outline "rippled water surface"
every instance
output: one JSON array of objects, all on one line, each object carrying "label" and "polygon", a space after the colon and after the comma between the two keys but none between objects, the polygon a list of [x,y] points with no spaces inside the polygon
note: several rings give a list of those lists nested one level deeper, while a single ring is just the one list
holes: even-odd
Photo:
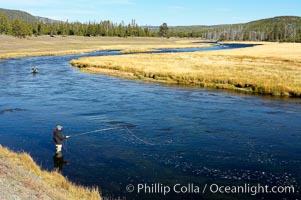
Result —
[{"label": "rippled water surface", "polygon": [[[107,76],[82,73],[68,64],[71,59],[89,55],[117,55],[120,51],[104,51],[89,54],[46,57],[36,57],[2,60],[0,66],[0,143],[14,150],[29,152],[38,164],[50,171],[53,167],[53,156],[54,150],[51,133],[57,124],[62,124],[66,135],[112,127],[123,127],[120,129],[70,138],[65,146],[64,157],[71,164],[63,167],[63,174],[73,181],[87,186],[98,185],[105,195],[125,196],[129,199],[193,199],[197,198],[220,199],[220,195],[207,194],[195,195],[190,194],[180,195],[171,194],[164,197],[157,195],[136,196],[125,191],[126,184],[148,183],[160,183],[168,185],[194,183],[199,186],[207,183],[232,184],[244,184],[292,185],[299,187],[301,179],[301,101],[297,99],[293,100],[278,99],[260,96],[250,96],[222,91],[164,86],[159,84],[137,82]],[[247,195],[243,199],[267,199],[274,197],[262,195],[253,196]],[[39,71],[36,76],[31,73],[31,66],[37,66]],[[229,199],[241,199],[241,195],[227,195]],[[289,197],[298,197],[298,193]]]}]

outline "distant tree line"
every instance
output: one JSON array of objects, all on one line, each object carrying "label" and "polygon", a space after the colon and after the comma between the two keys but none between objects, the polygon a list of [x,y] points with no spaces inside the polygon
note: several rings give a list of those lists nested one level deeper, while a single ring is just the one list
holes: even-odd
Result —
[{"label": "distant tree line", "polygon": [[169,30],[168,36],[172,37],[199,37],[205,39],[223,41],[223,40],[244,41],[262,41],[285,42],[301,42],[301,17],[276,17],[274,18],[261,20],[248,23],[244,24],[224,25],[215,26],[189,27],[175,27]]},{"label": "distant tree line", "polygon": [[98,23],[94,22],[84,23],[77,22],[45,21],[41,20],[31,21],[24,21],[20,18],[10,19],[5,15],[0,13],[0,34],[12,35],[18,37],[24,37],[32,35],[48,35],[52,36],[57,35],[64,35],[89,36],[87,37],[96,36],[141,37],[189,37],[198,38],[221,41],[225,40],[242,41],[267,41],[290,42],[301,42],[301,17],[279,17],[261,20],[243,24],[212,26],[170,27],[165,22],[158,28],[153,28],[138,26],[134,19],[130,24],[121,23],[117,24],[110,21],[102,21]]},{"label": "distant tree line", "polygon": [[157,31],[152,31],[147,27],[141,27],[136,24],[135,20],[128,24],[121,23],[117,24],[110,21],[102,21],[98,23],[94,22],[84,23],[76,22],[72,22],[48,21],[41,21],[30,22],[24,21],[18,18],[16,19],[9,19],[5,14],[0,14],[0,34],[12,35],[18,37],[24,37],[34,35],[36,36],[41,35],[50,35],[52,36],[57,35],[61,35],[65,36],[69,35],[84,36],[112,36],[127,37],[131,36],[144,37],[154,37],[158,35]]},{"label": "distant tree line", "polygon": [[171,37],[199,37],[205,39],[221,41],[229,40],[236,41],[261,41],[284,42],[301,42],[301,31],[300,26],[290,25],[292,24],[287,24],[279,25],[277,24],[272,27],[266,27],[263,29],[249,29],[248,27],[240,26],[235,26],[219,28],[204,28],[203,30],[187,32],[177,31],[172,30],[168,35]]}]

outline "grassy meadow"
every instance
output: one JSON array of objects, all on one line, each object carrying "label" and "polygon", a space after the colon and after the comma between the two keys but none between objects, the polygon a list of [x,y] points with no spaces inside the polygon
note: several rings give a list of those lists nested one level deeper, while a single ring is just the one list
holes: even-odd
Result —
[{"label": "grassy meadow", "polygon": [[92,37],[70,36],[65,37],[59,36],[52,37],[48,36],[28,37],[26,39],[22,39],[10,36],[0,35],[0,59],[7,58],[34,56],[47,56],[56,55],[75,54],[91,52],[103,50],[122,50],[123,53],[142,52],[150,51],[157,48],[178,48],[201,47],[207,47],[207,44],[197,44],[192,42],[199,41],[200,40],[183,39],[169,38],[171,39],[161,38],[147,38],[131,37],[127,38],[113,37]]},{"label": "grassy meadow", "polygon": [[118,56],[90,57],[81,58],[70,62],[73,66],[78,67],[85,72],[105,74],[128,78],[172,84],[176,84],[210,88],[227,89],[242,91],[249,93],[266,94],[276,96],[280,96],[301,97],[301,44],[289,43],[261,43],[261,45],[249,48],[219,51],[198,52],[190,53],[147,54],[123,55]]}]

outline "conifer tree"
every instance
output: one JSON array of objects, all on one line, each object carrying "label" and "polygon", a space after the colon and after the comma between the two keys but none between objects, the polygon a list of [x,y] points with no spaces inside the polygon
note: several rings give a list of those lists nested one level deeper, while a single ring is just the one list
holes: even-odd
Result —
[{"label": "conifer tree", "polygon": [[12,33],[12,28],[9,20],[7,16],[3,14],[0,14],[0,34],[4,34],[9,35]]}]

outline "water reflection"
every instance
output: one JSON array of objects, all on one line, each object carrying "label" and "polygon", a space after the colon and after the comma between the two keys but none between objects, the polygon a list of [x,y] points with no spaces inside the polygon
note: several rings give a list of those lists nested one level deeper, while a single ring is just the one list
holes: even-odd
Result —
[{"label": "water reflection", "polygon": [[63,167],[63,166],[68,165],[71,163],[66,161],[65,162],[62,152],[56,152],[53,157],[54,171],[58,171],[56,172],[62,173]]}]

